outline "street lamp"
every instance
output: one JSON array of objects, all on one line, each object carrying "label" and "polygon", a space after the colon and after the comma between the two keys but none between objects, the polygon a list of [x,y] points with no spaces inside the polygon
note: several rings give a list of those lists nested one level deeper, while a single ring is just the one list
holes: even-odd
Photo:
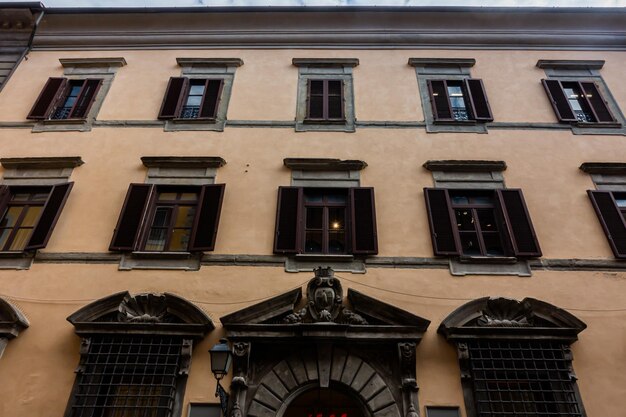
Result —
[{"label": "street lamp", "polygon": [[228,416],[227,412],[229,396],[220,383],[220,381],[229,371],[232,360],[232,354],[227,339],[220,339],[218,343],[213,346],[209,351],[211,362],[211,369],[217,381],[215,396],[220,398],[220,402],[223,414],[224,417]]}]

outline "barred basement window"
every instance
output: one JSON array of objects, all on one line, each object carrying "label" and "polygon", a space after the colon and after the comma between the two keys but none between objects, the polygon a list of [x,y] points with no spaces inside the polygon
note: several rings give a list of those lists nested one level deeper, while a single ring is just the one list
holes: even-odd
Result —
[{"label": "barred basement window", "polygon": [[561,417],[584,417],[570,374],[571,358],[568,345],[554,341],[524,340],[474,340],[467,343],[469,358],[469,367],[473,384],[474,399],[476,408],[476,417],[536,417],[540,416]]},{"label": "barred basement window", "polygon": [[73,403],[71,407],[70,417],[171,417],[177,393],[183,339],[179,337],[111,336],[94,336],[89,341],[88,351],[81,365],[82,369],[77,378]]}]

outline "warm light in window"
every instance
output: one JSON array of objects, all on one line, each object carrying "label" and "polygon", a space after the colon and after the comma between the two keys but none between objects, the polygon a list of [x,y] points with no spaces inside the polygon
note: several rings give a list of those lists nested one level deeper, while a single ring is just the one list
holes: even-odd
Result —
[{"label": "warm light in window", "polygon": [[433,93],[433,96],[438,96],[438,93]]},{"label": "warm light in window", "polygon": [[339,229],[340,227],[340,223],[335,221],[335,222],[332,223],[332,228],[335,229]]}]

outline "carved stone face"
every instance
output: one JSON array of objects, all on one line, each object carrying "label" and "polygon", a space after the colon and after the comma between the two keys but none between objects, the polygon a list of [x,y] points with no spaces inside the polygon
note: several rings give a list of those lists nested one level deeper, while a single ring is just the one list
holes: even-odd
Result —
[{"label": "carved stone face", "polygon": [[315,305],[318,311],[326,310],[329,311],[332,309],[335,299],[335,291],[333,288],[325,287],[315,289],[314,297]]}]

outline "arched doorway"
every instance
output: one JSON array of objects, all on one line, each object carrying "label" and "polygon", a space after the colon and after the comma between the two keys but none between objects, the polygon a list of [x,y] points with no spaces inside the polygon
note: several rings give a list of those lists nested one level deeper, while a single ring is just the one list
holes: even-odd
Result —
[{"label": "arched doorway", "polygon": [[305,391],[297,396],[287,407],[282,417],[369,417],[364,411],[364,408],[358,399],[342,390],[333,387],[329,388],[321,388],[317,387]]}]

